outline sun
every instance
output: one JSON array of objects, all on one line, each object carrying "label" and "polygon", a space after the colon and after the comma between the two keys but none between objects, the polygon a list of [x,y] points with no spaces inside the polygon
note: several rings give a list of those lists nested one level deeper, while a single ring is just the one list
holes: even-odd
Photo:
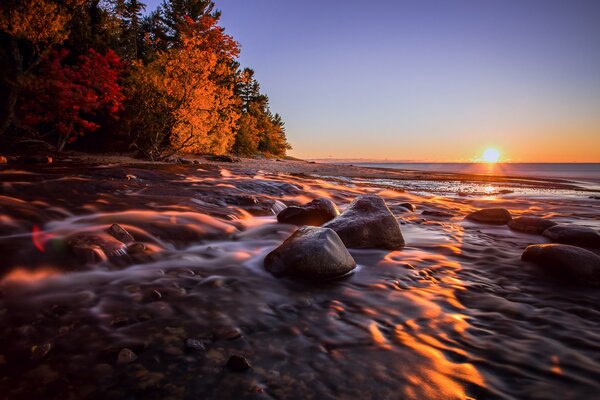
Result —
[{"label": "sun", "polygon": [[497,163],[500,157],[500,152],[496,149],[492,148],[488,148],[483,152],[482,156],[482,160],[485,162],[490,163]]}]

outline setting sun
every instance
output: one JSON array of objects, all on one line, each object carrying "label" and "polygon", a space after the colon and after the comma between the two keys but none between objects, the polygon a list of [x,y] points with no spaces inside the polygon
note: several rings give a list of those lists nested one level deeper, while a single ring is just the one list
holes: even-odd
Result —
[{"label": "setting sun", "polygon": [[497,163],[500,157],[500,152],[497,150],[493,148],[488,148],[483,152],[482,157],[482,161],[490,163]]}]

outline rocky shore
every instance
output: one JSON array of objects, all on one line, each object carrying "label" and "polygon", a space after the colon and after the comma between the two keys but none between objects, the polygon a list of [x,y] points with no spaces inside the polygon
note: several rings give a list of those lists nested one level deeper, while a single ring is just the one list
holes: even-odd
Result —
[{"label": "rocky shore", "polygon": [[[543,196],[521,197],[499,187],[492,194],[449,197],[402,190],[402,182],[418,179],[444,182],[449,176],[284,160],[178,159],[170,163],[142,163],[118,156],[97,158],[73,154],[45,162],[11,160],[0,166],[0,252],[3,260],[0,272],[0,387],[7,398],[84,398],[105,394],[104,398],[306,398],[360,397],[365,398],[491,398],[542,397],[559,392],[571,397],[583,397],[599,392],[600,349],[594,336],[600,323],[600,233],[600,203],[590,195],[570,197]],[[538,190],[574,188],[574,182],[496,177],[493,182],[525,185]],[[491,182],[493,177],[452,176],[452,180]]]}]

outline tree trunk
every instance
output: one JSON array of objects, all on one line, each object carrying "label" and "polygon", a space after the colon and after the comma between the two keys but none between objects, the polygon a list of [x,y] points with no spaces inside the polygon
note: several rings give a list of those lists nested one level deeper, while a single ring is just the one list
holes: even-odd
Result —
[{"label": "tree trunk", "polygon": [[17,39],[13,37],[10,40],[10,55],[12,56],[13,68],[13,76],[11,80],[7,80],[5,84],[8,91],[3,115],[0,118],[0,135],[2,135],[11,128],[16,118],[16,108],[20,90],[20,88],[18,80],[23,71],[23,62],[21,53],[18,44]]}]

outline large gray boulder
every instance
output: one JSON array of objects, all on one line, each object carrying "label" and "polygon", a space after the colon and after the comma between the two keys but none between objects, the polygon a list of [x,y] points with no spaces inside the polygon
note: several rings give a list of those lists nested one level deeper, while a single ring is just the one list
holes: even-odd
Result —
[{"label": "large gray boulder", "polygon": [[600,233],[592,228],[574,225],[557,225],[546,229],[542,235],[555,242],[585,247],[596,248],[600,248]]},{"label": "large gray boulder", "polygon": [[503,225],[510,221],[512,217],[509,211],[505,209],[501,208],[486,208],[471,213],[466,216],[466,219],[477,222],[489,224],[496,224]]},{"label": "large gray boulder", "polygon": [[539,244],[528,246],[522,254],[522,260],[535,263],[551,274],[566,280],[595,285],[600,284],[600,257],[591,251],[570,245],[558,244]]},{"label": "large gray boulder", "polygon": [[516,231],[533,234],[541,234],[547,229],[558,224],[550,220],[538,217],[532,216],[522,216],[520,217],[514,218],[508,222],[509,228]]},{"label": "large gray boulder", "polygon": [[316,227],[304,226],[297,230],[278,247],[269,253],[264,260],[265,268],[275,276],[293,276],[311,280],[327,280],[347,274],[356,267],[356,263],[337,234],[331,229]]},{"label": "large gray boulder", "polygon": [[326,198],[319,198],[301,206],[290,206],[281,211],[277,216],[277,220],[282,223],[302,225],[320,226],[336,217],[340,214],[339,210],[333,201]]},{"label": "large gray boulder", "polygon": [[354,200],[344,212],[334,219],[323,225],[323,227],[333,229],[339,236],[345,245],[349,248],[372,248],[397,249],[403,246],[405,242],[398,222],[387,206],[382,198],[376,195],[363,195]]}]

